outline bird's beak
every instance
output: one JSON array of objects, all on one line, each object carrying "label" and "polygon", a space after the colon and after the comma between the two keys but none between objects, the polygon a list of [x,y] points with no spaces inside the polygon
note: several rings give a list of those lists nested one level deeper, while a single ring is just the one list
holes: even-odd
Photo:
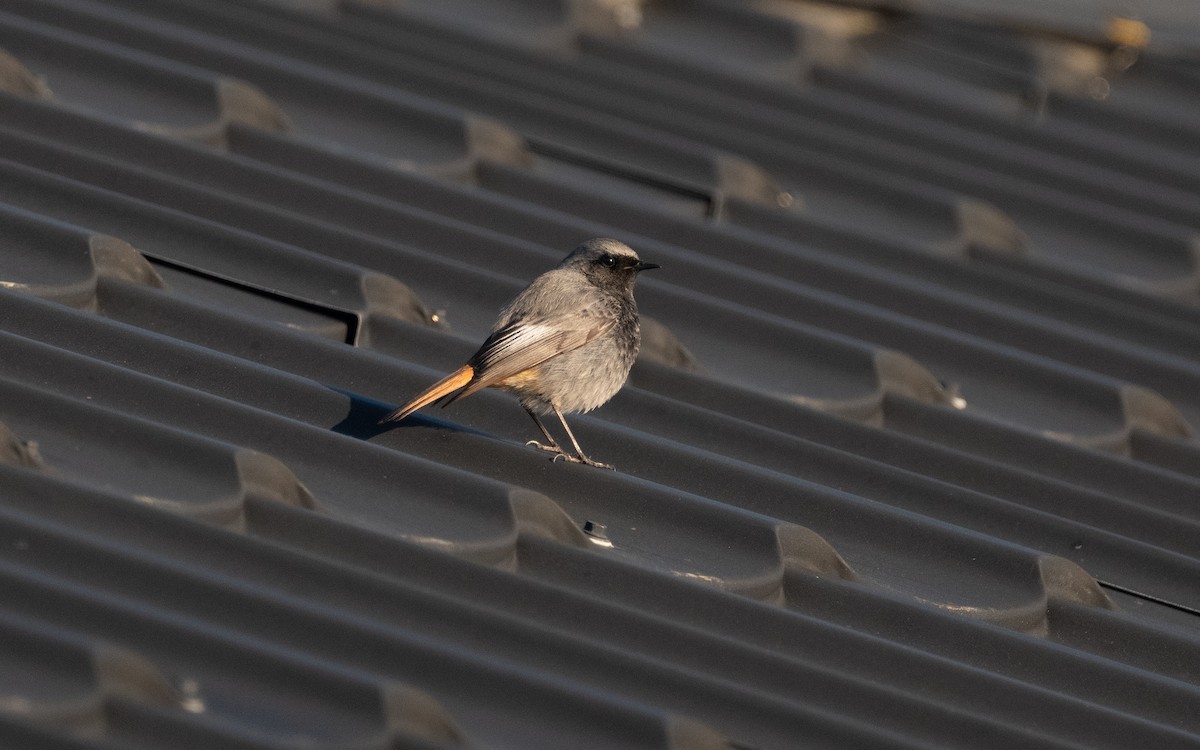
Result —
[{"label": "bird's beak", "polygon": [[633,265],[633,269],[637,272],[661,268],[658,264],[640,261]]}]

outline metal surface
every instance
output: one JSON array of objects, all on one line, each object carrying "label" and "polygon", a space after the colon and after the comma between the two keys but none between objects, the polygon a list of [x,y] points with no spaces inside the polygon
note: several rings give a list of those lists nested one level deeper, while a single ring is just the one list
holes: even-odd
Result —
[{"label": "metal surface", "polygon": [[[1200,121],[1197,64],[1178,33],[1062,1],[1052,13],[974,14],[964,2],[910,9],[786,2],[559,2],[263,3],[186,0],[0,0],[0,235],[0,746],[18,748],[875,748],[1200,748],[1200,557],[1200,321],[1197,273]],[[664,269],[638,286],[651,333],[625,390],[598,411],[572,420],[581,442],[620,471],[551,463],[523,442],[536,436],[513,398],[489,391],[383,430],[377,419],[474,350],[502,303],[583,238],[613,235]]]}]

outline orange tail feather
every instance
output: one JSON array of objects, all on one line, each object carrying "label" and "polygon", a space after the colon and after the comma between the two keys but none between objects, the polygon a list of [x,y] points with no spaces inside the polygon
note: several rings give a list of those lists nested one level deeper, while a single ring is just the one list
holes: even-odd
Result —
[{"label": "orange tail feather", "polygon": [[473,367],[469,365],[464,366],[435,383],[415,397],[410,402],[394,411],[380,420],[380,424],[388,422],[402,420],[416,411],[449,395],[463,388],[473,379],[475,372]]}]

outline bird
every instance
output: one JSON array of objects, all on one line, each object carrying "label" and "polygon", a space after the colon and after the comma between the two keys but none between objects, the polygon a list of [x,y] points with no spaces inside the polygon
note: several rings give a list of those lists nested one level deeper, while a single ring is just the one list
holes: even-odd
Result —
[{"label": "bird", "polygon": [[[611,470],[613,466],[593,460],[584,453],[563,414],[589,412],[610,400],[623,386],[639,350],[641,338],[639,312],[632,292],[640,272],[660,268],[658,264],[643,261],[629,245],[611,238],[593,238],[581,243],[554,268],[538,276],[501,311],[489,336],[463,366],[433,384],[379,421],[381,425],[402,420],[422,408],[441,400],[444,406],[490,386],[514,394],[538,427],[547,443],[531,440],[526,444],[554,454],[551,461],[563,460]],[[556,414],[575,450],[568,454],[554,438],[539,415]]]}]

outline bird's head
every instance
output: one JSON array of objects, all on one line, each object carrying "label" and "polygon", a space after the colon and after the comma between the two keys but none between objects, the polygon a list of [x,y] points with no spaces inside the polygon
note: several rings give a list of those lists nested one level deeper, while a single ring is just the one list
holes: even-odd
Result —
[{"label": "bird's head", "polygon": [[632,288],[637,275],[641,271],[659,268],[658,264],[642,261],[634,250],[627,245],[614,239],[596,238],[584,242],[572,251],[560,264],[560,268],[574,268],[580,270],[599,286],[609,288]]}]

